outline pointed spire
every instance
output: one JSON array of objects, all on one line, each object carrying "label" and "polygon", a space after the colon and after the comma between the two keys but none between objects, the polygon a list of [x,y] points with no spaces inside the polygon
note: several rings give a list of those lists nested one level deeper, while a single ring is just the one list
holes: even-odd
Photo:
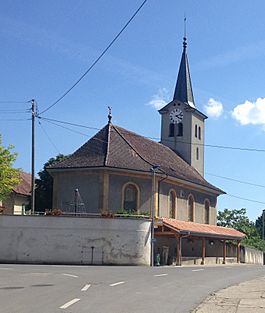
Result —
[{"label": "pointed spire", "polygon": [[[186,51],[187,47],[186,29],[186,25],[185,28],[183,42],[183,51],[180,65],[174,95],[173,100],[178,100],[183,102],[186,103],[192,107],[195,107],[195,104],[192,90],[192,86],[189,68],[188,59]],[[186,17],[183,21],[185,22]]]}]

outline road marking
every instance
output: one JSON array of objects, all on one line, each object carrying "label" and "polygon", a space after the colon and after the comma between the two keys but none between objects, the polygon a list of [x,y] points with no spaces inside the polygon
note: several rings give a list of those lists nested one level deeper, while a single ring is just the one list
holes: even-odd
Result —
[{"label": "road marking", "polygon": [[78,278],[78,276],[71,274],[64,273],[63,275],[66,276],[77,278]]},{"label": "road marking", "polygon": [[169,274],[157,274],[153,276],[157,277],[167,276]]},{"label": "road marking", "polygon": [[120,285],[126,283],[123,281],[115,283],[108,285],[112,287],[115,286]]},{"label": "road marking", "polygon": [[82,291],[86,291],[90,288],[91,284],[87,284],[80,290]]},{"label": "road marking", "polygon": [[61,306],[60,305],[60,309],[65,309],[79,301],[81,300],[77,298],[74,299],[68,302]]},{"label": "road marking", "polygon": [[12,268],[0,268],[0,270],[15,270]]},{"label": "road marking", "polygon": [[224,267],[227,269],[233,268],[231,267]]},{"label": "road marking", "polygon": [[196,269],[191,271],[195,272],[200,271],[204,271],[204,269]]}]

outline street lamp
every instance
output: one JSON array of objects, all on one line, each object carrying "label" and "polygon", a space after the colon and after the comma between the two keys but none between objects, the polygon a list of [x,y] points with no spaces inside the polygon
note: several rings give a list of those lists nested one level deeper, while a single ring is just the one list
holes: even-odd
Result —
[{"label": "street lamp", "polygon": [[152,193],[151,210],[150,209],[151,217],[151,260],[150,264],[152,268],[154,265],[154,240],[155,242],[154,233],[154,220],[155,214],[154,210],[155,206],[155,194],[156,190],[155,185],[155,178],[156,170],[160,169],[159,168],[159,165],[151,165],[153,166],[149,169],[152,173]]}]

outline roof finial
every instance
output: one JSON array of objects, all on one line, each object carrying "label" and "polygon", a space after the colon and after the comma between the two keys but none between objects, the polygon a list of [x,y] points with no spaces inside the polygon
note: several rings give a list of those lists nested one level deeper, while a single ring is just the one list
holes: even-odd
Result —
[{"label": "roof finial", "polygon": [[108,107],[108,111],[109,109],[108,116],[108,122],[110,125],[112,118],[112,109],[109,105]]},{"label": "roof finial", "polygon": [[187,39],[186,35],[187,37],[186,30],[186,13],[184,13],[184,34],[183,41],[183,45],[184,51],[186,49],[187,45]]}]

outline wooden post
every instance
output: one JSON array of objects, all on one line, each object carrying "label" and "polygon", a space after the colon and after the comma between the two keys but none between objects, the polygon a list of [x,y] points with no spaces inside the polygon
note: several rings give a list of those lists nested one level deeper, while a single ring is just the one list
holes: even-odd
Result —
[{"label": "wooden post", "polygon": [[181,236],[176,236],[177,242],[177,265],[181,266],[182,261],[181,250]]},{"label": "wooden post", "polygon": [[205,239],[206,238],[202,238],[202,258],[201,265],[204,265],[205,263],[206,250]]},{"label": "wooden post", "polygon": [[240,263],[240,240],[238,240],[237,243],[237,263]]},{"label": "wooden post", "polygon": [[226,264],[226,240],[223,240],[223,262],[221,263]]}]

